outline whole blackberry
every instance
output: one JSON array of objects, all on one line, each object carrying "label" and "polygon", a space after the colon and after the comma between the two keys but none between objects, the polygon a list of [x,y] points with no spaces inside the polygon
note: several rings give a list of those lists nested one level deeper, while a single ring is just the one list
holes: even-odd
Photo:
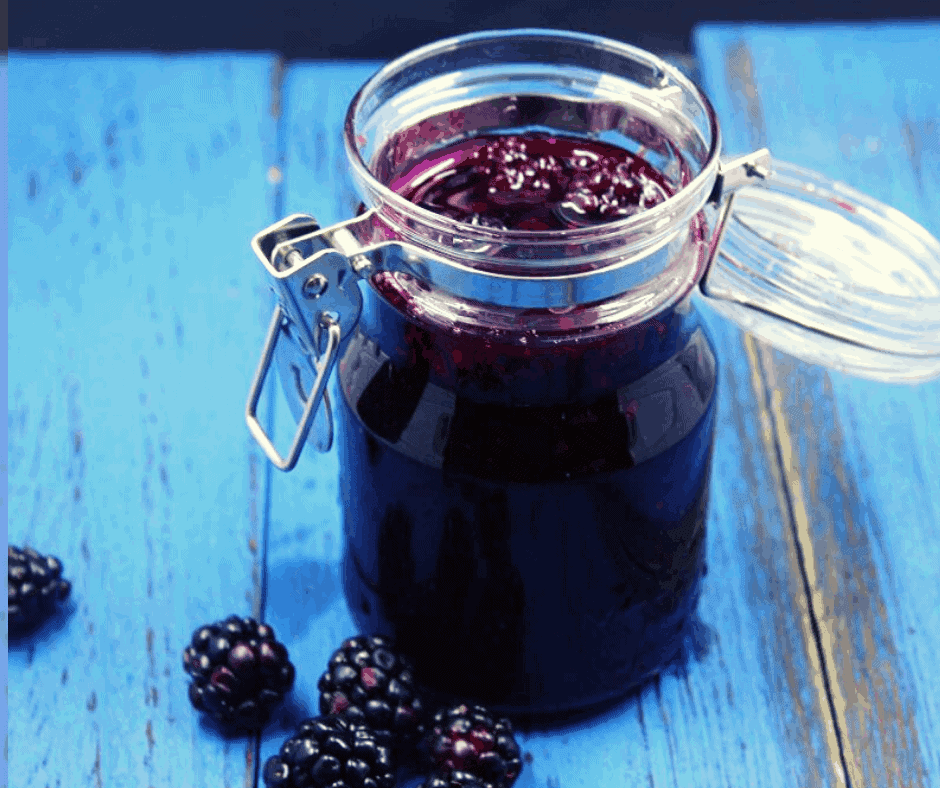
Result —
[{"label": "whole blackberry", "polygon": [[323,716],[301,722],[298,732],[284,742],[278,754],[268,759],[263,770],[263,781],[268,788],[392,788],[395,782],[395,770],[390,749],[379,742],[373,731],[337,717]]},{"label": "whole blackberry", "polygon": [[424,754],[431,766],[442,779],[456,773],[465,772],[479,779],[486,788],[509,788],[521,772],[520,750],[515,740],[512,726],[508,719],[495,717],[483,707],[462,704],[437,712],[423,743]]},{"label": "whole blackberry", "polygon": [[327,670],[318,681],[321,714],[339,716],[351,722],[364,724],[375,731],[382,743],[402,751],[419,739],[423,733],[424,708],[415,684],[411,665],[406,659],[394,653],[390,641],[381,637],[360,636],[345,640],[329,661]]},{"label": "whole blackberry", "polygon": [[271,711],[292,687],[295,675],[294,666],[289,662],[287,649],[276,640],[273,629],[252,619],[233,615],[222,621],[197,628],[183,654],[183,668],[192,678],[188,691],[190,701],[195,708],[208,714],[223,726],[253,730],[261,727],[267,720]]},{"label": "whole blackberry", "polygon": [[24,632],[38,626],[53,610],[56,603],[64,600],[70,595],[71,583],[61,577],[63,567],[61,561],[53,556],[43,556],[31,547],[21,548],[8,545],[8,602],[9,630],[16,632]]}]

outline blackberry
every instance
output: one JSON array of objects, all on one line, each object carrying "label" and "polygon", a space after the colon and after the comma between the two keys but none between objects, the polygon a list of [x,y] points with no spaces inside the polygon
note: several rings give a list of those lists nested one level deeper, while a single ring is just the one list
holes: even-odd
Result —
[{"label": "blackberry", "polygon": [[478,777],[468,772],[454,771],[455,772],[433,774],[418,787],[420,788],[486,788],[486,783]]},{"label": "blackberry", "polygon": [[254,730],[260,728],[267,720],[272,710],[292,687],[295,676],[294,666],[289,661],[287,649],[276,640],[273,629],[252,619],[233,615],[222,621],[200,627],[194,633],[190,644],[183,650],[183,667],[192,679],[188,691],[190,701],[197,710],[205,712],[223,726]]},{"label": "blackberry", "polygon": [[43,556],[31,547],[21,548],[8,545],[8,603],[9,629],[13,632],[21,633],[35,628],[51,614],[56,604],[66,599],[71,591],[71,583],[61,577],[63,568],[61,561],[53,556]]},{"label": "blackberry", "polygon": [[423,734],[424,707],[415,684],[412,667],[408,660],[394,653],[390,641],[381,637],[358,636],[344,641],[329,661],[327,671],[319,678],[320,714],[339,716],[348,721],[365,725],[376,732],[383,744],[402,750],[415,743]]},{"label": "blackberry", "polygon": [[263,770],[263,781],[268,788],[392,788],[395,782],[395,770],[391,750],[378,741],[374,732],[364,727],[334,716],[323,716],[302,722],[297,733],[285,741],[277,755],[268,759]]},{"label": "blackberry", "polygon": [[457,773],[467,773],[477,778],[488,788],[509,788],[521,772],[520,750],[515,740],[512,726],[508,719],[494,717],[485,707],[463,704],[437,712],[422,745],[426,759],[441,779]]}]

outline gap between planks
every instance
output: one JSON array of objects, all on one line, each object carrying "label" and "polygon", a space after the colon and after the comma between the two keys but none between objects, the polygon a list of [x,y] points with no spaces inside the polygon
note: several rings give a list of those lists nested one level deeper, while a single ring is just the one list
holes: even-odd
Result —
[{"label": "gap between planks", "polygon": [[[804,649],[813,674],[810,678],[820,709],[828,710],[829,717],[823,721],[826,755],[838,785],[845,788],[864,788],[857,770],[850,771],[847,764],[856,762],[847,754],[845,700],[836,679],[832,632],[822,615],[824,611],[823,594],[815,573],[815,557],[801,481],[794,465],[794,447],[782,411],[782,394],[776,387],[766,384],[772,379],[762,361],[766,361],[767,350],[762,346],[759,354],[758,343],[751,334],[744,334],[744,341],[761,427],[761,438],[773,478],[780,509],[787,521],[792,563],[803,580],[803,596],[798,599]],[[725,78],[727,86],[746,118],[751,147],[755,149],[766,146],[767,131],[755,76],[754,61],[748,45],[742,40],[727,49],[725,56]]]},{"label": "gap between planks", "polygon": [[796,600],[800,606],[800,622],[807,659],[812,671],[811,682],[821,709],[828,710],[829,716],[824,722],[826,753],[838,785],[847,788],[863,788],[864,784],[858,771],[848,767],[856,762],[848,751],[847,737],[846,702],[836,677],[833,631],[824,616],[824,595],[816,574],[815,550],[801,481],[795,460],[795,451],[782,408],[782,392],[775,386],[767,384],[774,379],[770,370],[769,349],[749,334],[744,334],[744,340],[761,427],[761,438],[774,480],[775,490],[790,538],[791,562],[799,572],[803,582],[803,595]]},{"label": "gap between planks", "polygon": [[[287,137],[288,133],[286,115],[283,111],[284,87],[288,65],[283,56],[277,55],[271,69],[269,101],[263,104],[275,122],[275,163],[270,167],[268,180],[273,189],[272,214],[268,219],[272,224],[282,218],[284,205],[284,178],[287,160]],[[259,569],[256,588],[254,617],[260,622],[265,620],[267,602],[269,539],[272,505],[273,465],[263,458],[263,496],[260,527],[260,542],[256,559]],[[252,737],[251,745],[246,749],[246,783],[252,788],[259,788],[262,768],[261,759],[262,731],[257,731]],[[269,385],[265,399],[266,405],[265,428],[269,435],[274,435],[275,425],[275,388]]]}]

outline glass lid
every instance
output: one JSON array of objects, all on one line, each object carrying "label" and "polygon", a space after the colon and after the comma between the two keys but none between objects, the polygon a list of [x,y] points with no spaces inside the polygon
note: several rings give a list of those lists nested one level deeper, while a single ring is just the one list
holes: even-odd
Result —
[{"label": "glass lid", "polygon": [[723,207],[715,233],[712,261],[700,288],[711,306],[738,325],[780,349],[805,360],[871,379],[914,383],[940,375],[940,243],[921,226],[903,214],[839,182],[788,163],[772,160],[767,177],[753,179],[732,193]]}]

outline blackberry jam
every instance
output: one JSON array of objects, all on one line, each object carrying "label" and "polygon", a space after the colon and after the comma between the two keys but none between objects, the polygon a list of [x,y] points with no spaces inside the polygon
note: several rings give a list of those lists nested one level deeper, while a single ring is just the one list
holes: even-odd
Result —
[{"label": "blackberry jam", "polygon": [[[392,634],[431,689],[503,709],[552,712],[604,702],[628,691],[680,654],[704,570],[704,525],[714,425],[715,358],[687,298],[642,321],[616,320],[616,306],[578,308],[567,310],[489,310],[485,324],[468,318],[408,277],[382,273],[373,278],[358,327],[338,365],[342,400],[338,415],[347,547],[345,574],[350,606],[362,629]],[[399,191],[420,206],[472,225],[502,229],[557,230],[615,221],[659,204],[669,196],[669,186],[643,158],[595,141],[537,134],[469,139],[435,152],[396,179]],[[699,255],[701,247],[694,227],[687,237],[684,254]]]},{"label": "blackberry jam", "polygon": [[649,163],[625,150],[599,141],[533,133],[473,138],[438,150],[391,183],[408,199],[422,207],[459,221],[490,228],[537,231],[574,229],[627,218],[662,203],[670,195],[670,187]]}]

